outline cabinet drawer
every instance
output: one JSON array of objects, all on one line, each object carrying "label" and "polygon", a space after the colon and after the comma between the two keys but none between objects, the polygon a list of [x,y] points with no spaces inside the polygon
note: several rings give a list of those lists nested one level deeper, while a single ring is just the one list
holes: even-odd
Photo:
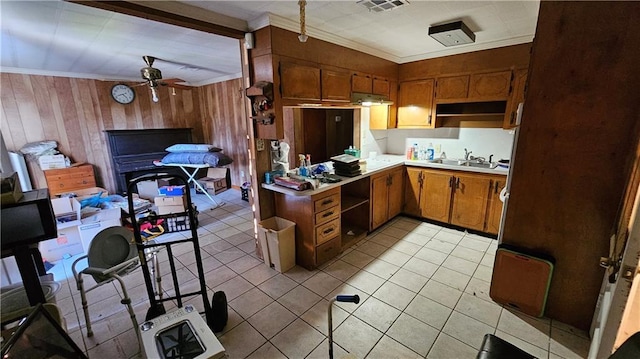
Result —
[{"label": "cabinet drawer", "polygon": [[84,166],[73,167],[62,169],[57,169],[44,171],[46,181],[51,195],[56,195],[60,193],[68,192],[80,189],[95,187],[96,183],[92,165],[82,165]]},{"label": "cabinet drawer", "polygon": [[318,225],[322,224],[334,219],[338,218],[338,217],[340,213],[340,209],[337,207],[333,207],[328,209],[327,209],[316,214],[315,217],[315,224]]},{"label": "cabinet drawer", "polygon": [[320,245],[326,242],[335,236],[340,234],[340,220],[341,219],[337,218],[325,224],[316,227],[316,245]]},{"label": "cabinet drawer", "polygon": [[321,245],[316,248],[316,265],[320,265],[324,263],[333,258],[339,254],[341,250],[341,236],[337,236],[331,239],[325,243]]},{"label": "cabinet drawer", "polygon": [[318,213],[319,212],[327,209],[334,206],[339,205],[340,201],[340,196],[339,192],[332,195],[322,198],[318,199],[314,201],[314,212]]}]

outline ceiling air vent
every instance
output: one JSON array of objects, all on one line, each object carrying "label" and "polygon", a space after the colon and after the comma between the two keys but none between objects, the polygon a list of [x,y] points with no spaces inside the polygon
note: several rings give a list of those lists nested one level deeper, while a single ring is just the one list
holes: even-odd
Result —
[{"label": "ceiling air vent", "polygon": [[391,10],[403,5],[410,3],[408,0],[360,0],[356,2],[362,5],[369,9],[370,11],[379,12]]},{"label": "ceiling air vent", "polygon": [[475,42],[475,34],[461,21],[457,21],[455,22],[429,27],[428,34],[446,47],[453,46],[472,43]]}]

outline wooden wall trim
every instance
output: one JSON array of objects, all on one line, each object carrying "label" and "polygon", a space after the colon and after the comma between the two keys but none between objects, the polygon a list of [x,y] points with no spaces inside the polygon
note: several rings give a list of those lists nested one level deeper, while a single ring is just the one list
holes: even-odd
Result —
[{"label": "wooden wall trim", "polygon": [[123,1],[102,1],[64,0],[69,2],[124,14],[161,22],[195,30],[238,39],[244,38],[244,31],[184,16],[134,3]]},{"label": "wooden wall trim", "polygon": [[470,73],[482,71],[487,71],[514,68],[527,68],[529,63],[531,43],[522,44],[447,56],[423,60],[402,64],[399,67],[398,79],[400,82],[420,79],[432,78],[444,74]]}]

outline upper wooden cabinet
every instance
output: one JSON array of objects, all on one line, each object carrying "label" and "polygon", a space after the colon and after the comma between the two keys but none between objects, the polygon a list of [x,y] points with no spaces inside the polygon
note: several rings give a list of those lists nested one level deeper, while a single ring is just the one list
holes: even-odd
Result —
[{"label": "upper wooden cabinet", "polygon": [[351,91],[361,93],[372,93],[373,89],[372,75],[356,72],[352,72],[351,79]]},{"label": "upper wooden cabinet", "polygon": [[512,92],[507,103],[503,127],[504,129],[512,128],[516,126],[517,109],[519,104],[524,102],[527,78],[528,73],[527,69],[522,69],[514,71],[514,75],[512,87]]},{"label": "upper wooden cabinet", "polygon": [[321,95],[323,101],[349,102],[351,98],[351,77],[348,71],[321,69]]},{"label": "upper wooden cabinet", "polygon": [[280,75],[282,98],[287,99],[316,100],[321,101],[321,78],[320,69],[316,67],[286,62],[280,62]]},{"label": "upper wooden cabinet", "polygon": [[448,100],[465,99],[468,97],[469,85],[469,75],[463,75],[461,76],[441,77],[437,79],[436,85],[435,96],[436,100]]},{"label": "upper wooden cabinet", "polygon": [[409,81],[400,83],[398,112],[397,123],[397,128],[435,128],[435,121],[432,114],[434,87],[434,79],[424,79],[426,80]]},{"label": "upper wooden cabinet", "polygon": [[469,81],[469,88],[468,99],[475,101],[486,101],[507,100],[510,93],[510,89],[512,77],[512,72],[510,70],[506,71],[471,74]]},{"label": "upper wooden cabinet", "polygon": [[511,70],[505,71],[469,74],[465,75],[438,77],[436,83],[435,98],[438,103],[464,102],[496,101],[507,100],[509,96],[512,76]]},{"label": "upper wooden cabinet", "polygon": [[382,95],[386,97],[389,97],[390,93],[390,82],[386,79],[377,77],[373,77],[372,82],[372,93],[376,95]]}]

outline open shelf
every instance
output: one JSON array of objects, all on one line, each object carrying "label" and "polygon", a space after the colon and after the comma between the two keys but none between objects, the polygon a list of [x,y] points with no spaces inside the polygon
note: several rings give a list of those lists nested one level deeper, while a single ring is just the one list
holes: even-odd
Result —
[{"label": "open shelf", "polygon": [[367,204],[370,200],[368,198],[364,198],[349,196],[343,194],[341,200],[341,212],[343,213],[363,204]]},{"label": "open shelf", "polygon": [[[341,229],[341,236],[342,250],[347,248],[356,243],[362,239],[366,237],[367,233],[366,229],[359,227],[355,225],[344,225]],[[354,234],[347,234],[352,233]]]}]

